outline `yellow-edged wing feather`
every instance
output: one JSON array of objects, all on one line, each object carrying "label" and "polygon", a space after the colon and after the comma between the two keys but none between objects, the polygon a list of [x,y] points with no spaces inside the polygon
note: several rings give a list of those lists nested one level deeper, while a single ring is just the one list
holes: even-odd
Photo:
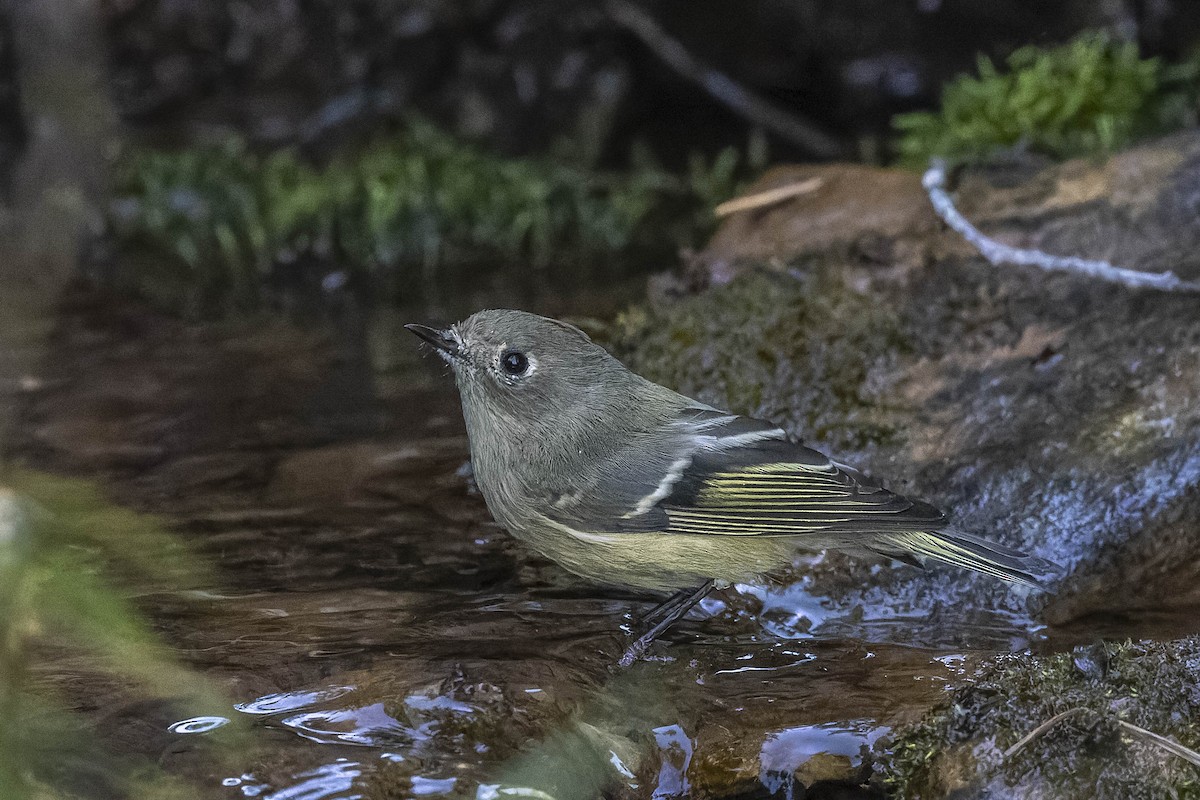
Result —
[{"label": "yellow-edged wing feather", "polygon": [[758,536],[809,538],[819,547],[834,546],[871,550],[914,563],[912,555],[925,556],[1007,579],[1036,585],[1035,575],[1047,571],[1052,565],[1008,548],[949,528],[944,514],[931,505],[890,492],[858,472],[787,438],[783,431],[764,422],[712,410],[688,409],[676,428],[667,430],[653,459],[638,458],[633,450],[616,454],[609,464],[601,464],[585,490],[569,503],[556,502],[550,517],[573,530],[592,532],[645,532],[735,537]]},{"label": "yellow-edged wing feather", "polygon": [[672,532],[732,535],[802,535],[806,533],[833,532],[848,534],[944,525],[944,515],[932,506],[910,500],[882,489],[851,469],[836,464],[818,452],[781,438],[756,442],[746,447],[697,453],[671,494],[661,501]]}]

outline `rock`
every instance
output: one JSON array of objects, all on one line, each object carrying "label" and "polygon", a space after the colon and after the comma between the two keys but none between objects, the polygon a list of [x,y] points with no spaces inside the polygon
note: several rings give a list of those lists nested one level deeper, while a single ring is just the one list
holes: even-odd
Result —
[{"label": "rock", "polygon": [[816,180],[815,189],[774,205],[732,214],[719,228],[699,259],[715,283],[726,283],[737,273],[739,265],[789,259],[801,253],[822,253],[838,247],[860,245],[866,250],[886,239],[890,249],[914,237],[927,236],[936,230],[939,223],[922,189],[920,176],[910,172],[851,164],[781,166],[770,169],[743,193],[743,197]]},{"label": "rock", "polygon": [[[912,191],[863,188],[886,182],[864,170],[859,220],[813,231],[822,216],[818,193],[730,222],[697,263],[736,265],[725,277],[711,270],[708,290],[629,310],[611,327],[607,342],[635,370],[717,406],[776,420],[814,445],[908,493],[948,508],[959,526],[1059,563],[1064,569],[1045,594],[1027,594],[982,576],[943,567],[924,573],[832,555],[804,567],[803,598],[766,588],[764,604],[778,612],[820,605],[809,632],[850,630],[869,640],[873,628],[901,616],[926,621],[914,644],[946,644],[959,631],[991,627],[995,650],[1023,650],[1032,618],[1057,626],[1098,614],[1119,615],[1195,607],[1200,574],[1194,555],[1200,540],[1200,297],[1133,291],[1078,276],[988,265],[953,233],[922,222]],[[883,788],[901,797],[1158,797],[1195,791],[1194,767],[1128,735],[1118,718],[1194,746],[1200,640],[1193,638],[1167,644],[1112,645],[1073,654],[1002,656],[974,683],[915,725],[899,725],[890,746],[875,747]],[[1200,196],[1200,134],[1191,133],[1125,152],[1103,164],[1073,163],[1038,170],[969,172],[960,183],[958,202],[987,233],[1012,244],[1121,260],[1121,266],[1196,277],[1200,216],[1187,211],[1191,197]],[[1007,760],[1001,753],[1038,725],[1074,705],[1087,708]],[[764,180],[763,186],[813,175],[798,169]],[[747,759],[715,775],[743,774]],[[704,765],[721,749],[701,746]],[[819,776],[854,781],[848,771]]]},{"label": "rock", "polygon": [[[802,199],[760,216],[765,233],[739,221],[747,252],[766,256],[773,241],[783,248],[775,265],[743,269],[740,278],[699,294],[626,313],[613,328],[610,344],[635,370],[715,405],[779,421],[815,446],[866,470],[896,489],[950,509],[958,525],[1056,562],[1065,569],[1049,594],[1029,598],[998,582],[953,569],[921,574],[901,567],[879,571],[833,558],[817,567],[813,591],[848,616],[857,608],[867,620],[905,614],[997,619],[996,612],[1037,614],[1056,625],[1101,610],[1180,607],[1197,602],[1195,551],[1200,537],[1200,297],[1133,291],[1081,277],[987,264],[951,233],[921,226],[911,191],[869,192],[898,206],[873,212],[876,229],[940,257],[929,265],[883,261],[833,245],[841,234],[826,232],[787,239],[775,231],[804,229],[780,219],[798,213]],[[1090,257],[1120,251],[1131,269],[1172,269],[1188,278],[1200,271],[1193,256],[1167,264],[1163,255],[1196,248],[1200,216],[1185,220],[1186,199],[1200,192],[1200,134],[1191,133],[1121,154],[1104,166],[1065,165],[1037,173],[1027,184],[990,184],[980,175],[967,178],[959,195],[964,208],[980,209],[986,231],[1032,243],[1049,241],[1043,230],[1088,241]],[[1090,168],[1099,176],[1151,176],[1155,182],[1101,197],[1124,179],[1112,178],[1097,189],[1081,176]],[[733,251],[729,233],[709,257],[720,260]],[[1129,240],[1132,227],[1151,231],[1157,242]],[[1106,217],[1131,220],[1120,227],[1096,223]],[[1020,206],[1004,206],[1000,197],[1020,198]]]},{"label": "rock", "polygon": [[[1062,653],[1047,657],[1024,655],[1002,659],[974,684],[956,691],[951,699],[883,745],[891,754],[882,763],[880,779],[897,796],[909,798],[1003,798],[1114,798],[1194,796],[1198,787],[1196,767],[1122,726],[1118,719],[1195,749],[1200,743],[1193,721],[1200,712],[1200,638],[1194,637],[1170,643],[1128,643],[1104,647],[1105,665],[1101,674],[1079,669],[1072,654]],[[1040,725],[1075,708],[1073,712],[1020,747],[1015,746]]]},{"label": "rock", "polygon": [[959,209],[985,232],[1009,245],[1040,249],[1050,253],[1108,260],[1117,265],[1153,272],[1171,270],[1183,277],[1200,276],[1200,222],[1196,192],[1200,185],[1200,137],[1192,130],[1137,147],[1102,162],[1078,159],[1012,180],[1005,170],[981,170],[966,174],[958,189]]}]

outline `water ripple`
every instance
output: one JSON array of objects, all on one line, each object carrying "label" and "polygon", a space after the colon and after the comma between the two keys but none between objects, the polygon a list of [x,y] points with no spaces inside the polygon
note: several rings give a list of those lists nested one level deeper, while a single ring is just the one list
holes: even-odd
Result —
[{"label": "water ripple", "polygon": [[425,732],[416,730],[404,725],[387,713],[381,702],[358,708],[318,711],[291,716],[282,720],[282,724],[297,731],[303,737],[321,743],[339,742],[371,746],[380,746],[386,742],[409,741],[426,737]]},{"label": "water ripple", "polygon": [[167,727],[170,732],[178,734],[199,734],[206,733],[226,725],[231,721],[227,718],[218,716],[200,716],[178,721]]},{"label": "water ripple", "polygon": [[339,760],[296,775],[303,780],[293,786],[281,789],[267,796],[264,800],[362,800],[362,795],[352,791],[355,778],[361,776],[361,764],[345,759]]},{"label": "water ripple", "polygon": [[341,697],[353,691],[355,686],[339,686],[320,690],[275,693],[266,695],[250,702],[235,705],[235,709],[243,713],[257,715],[266,715],[289,712]]}]

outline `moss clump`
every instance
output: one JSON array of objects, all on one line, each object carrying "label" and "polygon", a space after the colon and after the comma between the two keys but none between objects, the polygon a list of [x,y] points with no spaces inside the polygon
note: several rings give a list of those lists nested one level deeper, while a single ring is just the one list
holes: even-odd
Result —
[{"label": "moss clump", "polygon": [[874,366],[885,364],[909,348],[902,322],[894,308],[849,287],[835,264],[815,264],[804,274],[794,271],[752,270],[730,284],[655,311],[641,308],[626,312],[615,322],[613,348],[636,372],[720,407],[789,424],[793,430],[841,449],[857,449],[889,438],[895,433],[888,411],[871,395],[868,378]]},{"label": "moss clump", "polygon": [[137,150],[126,157],[108,229],[125,256],[143,254],[138,270],[158,269],[158,283],[176,284],[191,292],[192,306],[254,308],[264,300],[264,287],[271,277],[313,261],[369,277],[371,285],[393,296],[415,288],[443,266],[514,263],[577,268],[616,261],[641,251],[696,244],[712,222],[710,207],[733,193],[738,157],[731,149],[710,163],[697,157],[684,177],[648,164],[621,175],[599,175],[547,160],[500,158],[418,122],[397,134],[315,166],[292,149],[259,154],[239,140],[179,151]]},{"label": "moss clump", "polygon": [[1085,34],[1064,46],[1046,49],[1031,46],[1019,49],[1007,58],[1008,71],[1001,71],[985,56],[978,60],[978,77],[963,75],[943,88],[940,111],[904,114],[894,118],[894,126],[901,134],[898,146],[903,163],[921,169],[935,156],[954,161],[982,161],[1000,150],[1019,146],[1057,158],[1101,154],[1126,145],[1136,139],[1196,124],[1197,99],[1200,95],[1200,60],[1169,67],[1157,59],[1141,59],[1135,44],[1114,42],[1106,34]]},{"label": "moss clump", "polygon": [[[1112,798],[1200,797],[1200,773],[1194,766],[1151,745],[1131,741],[1114,720],[1120,719],[1175,739],[1189,748],[1200,746],[1200,732],[1193,723],[1200,711],[1196,677],[1200,662],[1200,640],[1195,638],[1167,644],[1149,643],[1102,644],[1048,657],[1021,655],[1003,659],[975,683],[956,692],[952,700],[911,727],[898,731],[882,759],[882,781],[897,798],[943,797],[958,790],[962,795]],[[1006,759],[1002,754],[1040,724],[1073,707],[1088,709],[1059,723]]]}]

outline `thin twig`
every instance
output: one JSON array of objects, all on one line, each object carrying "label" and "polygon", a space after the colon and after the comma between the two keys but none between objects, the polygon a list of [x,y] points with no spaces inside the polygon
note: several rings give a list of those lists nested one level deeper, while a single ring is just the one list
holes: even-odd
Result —
[{"label": "thin twig", "polygon": [[1115,721],[1122,727],[1149,742],[1195,765],[1200,767],[1200,753],[1185,746],[1173,740],[1123,720],[1119,719]]},{"label": "thin twig", "polygon": [[[1122,728],[1174,755],[1200,767],[1200,753],[1185,746],[1171,739],[1121,719],[1105,714],[1097,714],[1102,718],[1110,719]],[[1030,743],[1066,719],[1084,712],[1096,714],[1093,710],[1085,707],[1077,707],[1057,714],[1036,727],[1004,752],[1001,757],[1005,760],[1010,759]]]},{"label": "thin twig", "polygon": [[937,214],[952,228],[972,245],[993,265],[1011,264],[1033,266],[1048,271],[1065,271],[1078,273],[1133,288],[1145,288],[1171,292],[1200,292],[1200,281],[1185,281],[1172,272],[1150,273],[1117,267],[1106,261],[1051,255],[1038,250],[1014,248],[1000,243],[984,235],[958,211],[946,189],[946,165],[941,159],[933,159],[923,178],[923,185]]},{"label": "thin twig", "polygon": [[823,179],[815,177],[802,181],[790,183],[784,186],[732,199],[722,203],[715,207],[714,212],[715,217],[723,217],[736,213],[765,207],[777,204],[797,196],[812,193],[821,187],[824,183]]},{"label": "thin twig", "polygon": [[1055,715],[1035,728],[1019,740],[1002,754],[1002,758],[1006,760],[1012,757],[1031,742],[1044,734],[1059,723],[1068,718],[1083,712],[1089,712],[1090,709],[1083,707],[1076,707]]},{"label": "thin twig", "polygon": [[674,71],[698,85],[717,100],[736,113],[815,154],[826,157],[839,156],[844,149],[836,139],[811,122],[749,90],[726,75],[699,62],[675,39],[665,32],[655,19],[639,7],[625,0],[607,0],[605,6],[613,21],[630,31]]}]

